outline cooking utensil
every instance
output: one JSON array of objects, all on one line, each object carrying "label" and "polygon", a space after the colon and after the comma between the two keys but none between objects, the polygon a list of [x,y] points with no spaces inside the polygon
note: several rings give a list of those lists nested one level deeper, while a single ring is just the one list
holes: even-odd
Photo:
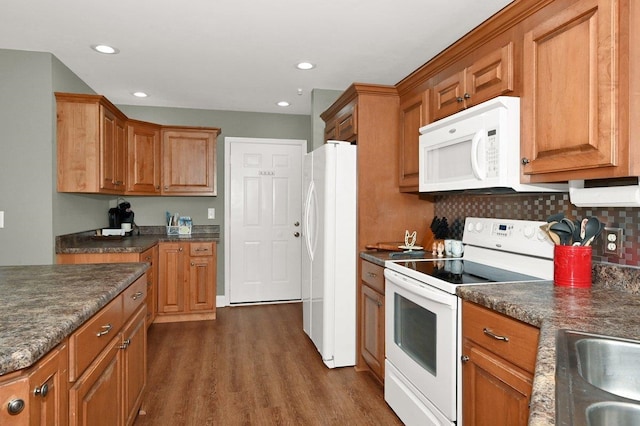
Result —
[{"label": "cooking utensil", "polygon": [[365,248],[368,250],[395,251],[401,251],[403,250],[398,247],[404,243],[402,242],[378,242],[380,243],[365,245]]},{"label": "cooking utensil", "polygon": [[[578,241],[577,235],[576,232],[576,226],[574,222],[570,219],[565,217],[561,219],[561,222],[567,225],[567,226],[570,230],[571,234],[570,235],[570,239],[568,243],[568,245],[572,245],[574,241]],[[577,232],[579,233],[579,228]]]},{"label": "cooking utensil", "polygon": [[559,222],[565,217],[564,213],[560,212],[549,216],[546,220],[548,223],[555,222]]},{"label": "cooking utensil", "polygon": [[582,240],[581,245],[586,246],[590,245],[597,236],[601,233],[604,226],[599,220],[598,218],[594,217],[590,217],[587,222],[585,226],[585,235]]},{"label": "cooking utensil", "polygon": [[550,230],[556,233],[560,240],[560,244],[565,245],[570,245],[571,238],[572,232],[571,228],[564,222],[558,222],[550,226]]},{"label": "cooking utensil", "polygon": [[560,243],[560,239],[558,235],[554,232],[550,230],[550,226],[558,222],[554,221],[553,221],[551,222],[540,226],[540,229],[548,235],[551,240],[554,244],[559,245]]}]

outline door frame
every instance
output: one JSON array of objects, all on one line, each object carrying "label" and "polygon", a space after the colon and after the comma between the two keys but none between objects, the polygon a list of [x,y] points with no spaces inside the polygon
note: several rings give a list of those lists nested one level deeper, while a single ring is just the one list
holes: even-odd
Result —
[{"label": "door frame", "polygon": [[[218,301],[217,306],[221,306],[220,299],[224,300],[223,306],[230,306],[230,239],[227,237],[231,234],[230,221],[226,219],[230,217],[230,208],[231,192],[231,171],[229,166],[231,153],[230,145],[233,143],[238,144],[242,143],[249,144],[291,145],[298,145],[302,148],[301,151],[300,164],[302,165],[304,160],[304,156],[307,152],[308,147],[307,140],[296,139],[258,138],[246,137],[225,137],[224,145],[225,161],[224,210],[224,295],[217,297]],[[241,306],[242,304],[235,303],[233,306]],[[268,301],[263,304],[268,304]],[[257,303],[250,303],[253,305]]]}]

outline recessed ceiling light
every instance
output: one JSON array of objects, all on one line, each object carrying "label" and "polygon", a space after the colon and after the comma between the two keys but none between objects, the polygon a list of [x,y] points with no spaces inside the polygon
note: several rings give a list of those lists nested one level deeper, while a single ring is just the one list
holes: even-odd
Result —
[{"label": "recessed ceiling light", "polygon": [[140,98],[144,98],[148,97],[148,94],[144,92],[138,91],[133,93],[134,96]]},{"label": "recessed ceiling light", "polygon": [[120,51],[116,48],[108,45],[100,44],[98,45],[92,45],[91,48],[96,51],[100,53],[107,54],[116,54]]},{"label": "recessed ceiling light", "polygon": [[277,102],[277,105],[281,107],[286,107],[290,106],[290,103],[286,101],[281,101]]},{"label": "recessed ceiling light", "polygon": [[297,64],[296,67],[297,68],[301,70],[309,70],[315,68],[315,64],[313,64],[309,62],[301,62]]}]

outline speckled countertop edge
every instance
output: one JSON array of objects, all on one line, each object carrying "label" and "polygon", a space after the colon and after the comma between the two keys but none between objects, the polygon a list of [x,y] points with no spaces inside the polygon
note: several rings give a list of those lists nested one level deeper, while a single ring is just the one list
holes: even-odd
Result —
[{"label": "speckled countertop edge", "polygon": [[140,227],[140,235],[125,236],[120,238],[95,238],[95,231],[88,231],[56,237],[56,254],[116,253],[141,253],[159,243],[180,241],[199,242],[220,241],[220,230],[218,225],[195,225],[191,235],[181,235],[173,236],[166,235],[165,227],[154,226]]},{"label": "speckled countertop edge", "polygon": [[127,263],[123,264],[66,265],[0,266],[0,331],[0,376],[29,367],[69,336],[87,320],[105,306],[146,271],[150,265],[143,263]]}]

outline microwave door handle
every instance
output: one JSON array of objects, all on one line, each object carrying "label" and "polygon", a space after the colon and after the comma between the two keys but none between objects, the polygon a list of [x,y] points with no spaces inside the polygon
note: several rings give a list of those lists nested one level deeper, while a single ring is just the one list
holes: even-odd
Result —
[{"label": "microwave door handle", "polygon": [[480,180],[484,180],[486,178],[485,174],[485,170],[482,169],[479,164],[480,144],[481,141],[485,132],[485,129],[479,129],[474,135],[472,139],[471,152],[471,160],[472,170],[476,178]]}]

